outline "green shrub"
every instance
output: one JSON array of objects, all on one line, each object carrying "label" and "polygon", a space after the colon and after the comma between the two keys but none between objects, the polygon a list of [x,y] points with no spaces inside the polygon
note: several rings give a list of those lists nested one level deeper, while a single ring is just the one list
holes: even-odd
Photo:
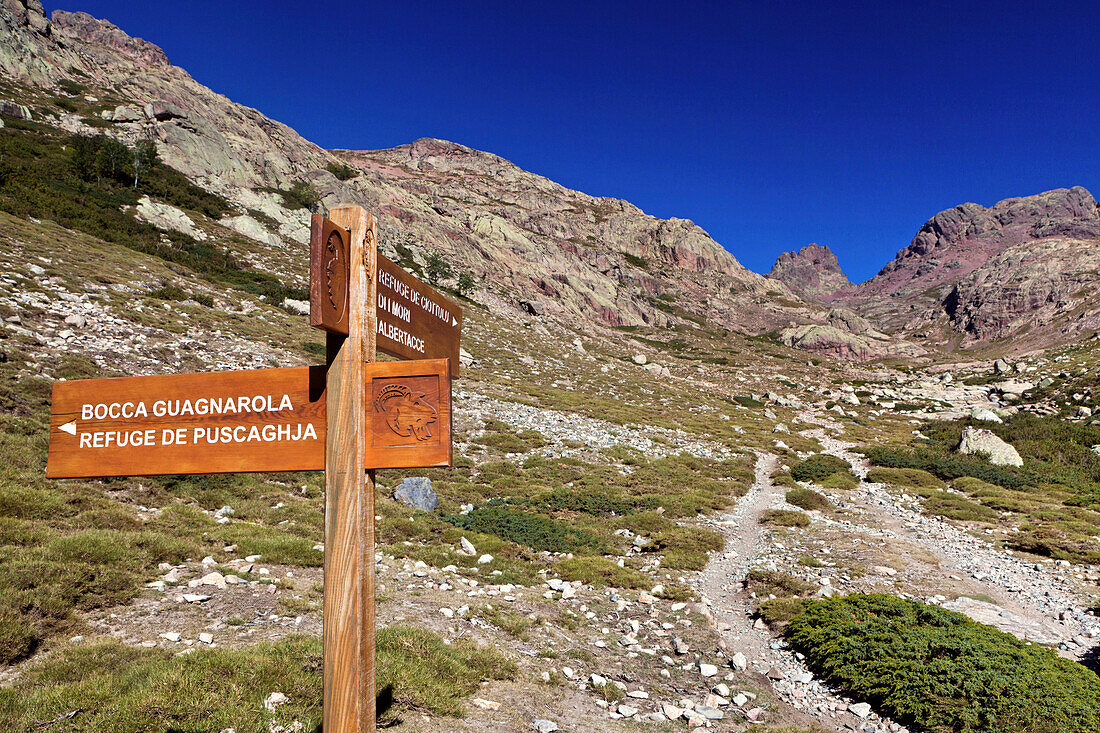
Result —
[{"label": "green shrub", "polygon": [[784,510],[768,510],[761,515],[759,522],[763,524],[792,527],[804,527],[809,526],[811,522],[809,517],[804,513],[800,511]]},{"label": "green shrub", "polygon": [[793,488],[786,492],[786,501],[790,504],[806,510],[817,510],[826,511],[830,510],[834,507],[827,498],[817,492],[807,488]]},{"label": "green shrub", "polygon": [[850,473],[850,468],[847,462],[838,457],[824,454],[815,454],[791,467],[791,475],[796,481],[817,483],[830,476],[840,473]]},{"label": "green shrub", "polygon": [[924,500],[923,508],[926,513],[938,515],[953,519],[965,521],[974,521],[995,522],[998,518],[998,513],[990,507],[979,504],[965,497],[943,491],[936,491]]},{"label": "green shrub", "polygon": [[311,183],[303,181],[297,181],[292,184],[290,189],[280,193],[287,208],[292,210],[299,209],[306,209],[312,212],[319,202],[321,197],[319,192]]},{"label": "green shrub", "polygon": [[745,587],[759,596],[773,595],[780,598],[804,595],[814,590],[815,586],[811,583],[784,572],[754,569],[749,571],[746,576]]},{"label": "green shrub", "polygon": [[359,171],[345,163],[337,163],[329,161],[326,165],[326,170],[333,174],[339,180],[346,181],[359,175]]},{"label": "green shrub", "polygon": [[762,602],[758,609],[759,616],[770,626],[776,626],[787,623],[805,609],[806,599],[794,597],[778,597]]},{"label": "green shrub", "polygon": [[884,446],[876,446],[866,450],[865,453],[872,464],[888,468],[919,469],[932,474],[943,480],[951,480],[963,477],[972,477],[1010,489],[1018,489],[1036,482],[1036,476],[1021,469],[991,465],[983,457],[943,452],[928,448],[907,449]]},{"label": "green shrub", "polygon": [[447,515],[441,519],[459,528],[493,535],[533,549],[557,552],[574,552],[585,551],[591,554],[608,554],[610,549],[602,538],[564,522],[550,518],[544,515],[520,510],[499,504],[491,504],[476,509],[465,515]]},{"label": "green shrub", "polygon": [[944,489],[944,482],[928,472],[920,469],[904,468],[891,468],[875,467],[868,472],[867,480],[876,483],[888,484],[904,488],[927,489]]},{"label": "green shrub", "polygon": [[1082,665],[1062,658],[1050,649],[1027,643],[954,612],[887,595],[857,595],[813,601],[786,626],[785,635],[793,648],[805,655],[814,672],[858,700],[866,700],[884,714],[905,725],[934,733],[1021,733],[1025,731],[1057,733],[1094,733],[1100,729],[1100,677]]},{"label": "green shrub", "polygon": [[653,578],[631,568],[621,567],[614,561],[603,557],[575,557],[559,561],[557,568],[560,578],[568,581],[579,580],[586,584],[598,587],[608,586],[627,589],[649,589],[654,583]]}]

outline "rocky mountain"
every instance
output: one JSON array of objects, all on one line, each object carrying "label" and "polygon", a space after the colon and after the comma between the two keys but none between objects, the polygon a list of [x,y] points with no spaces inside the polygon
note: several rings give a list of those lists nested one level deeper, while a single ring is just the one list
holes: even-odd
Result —
[{"label": "rocky mountain", "polygon": [[849,290],[852,284],[844,274],[835,255],[828,247],[812,243],[795,252],[781,253],[772,268],[767,274],[768,277],[782,282],[804,298],[817,301],[826,301],[834,299],[839,292]]},{"label": "rocky mountain", "polygon": [[[1093,196],[1081,186],[1004,200],[989,208],[969,202],[938,213],[922,226],[910,243],[870,281],[849,288],[829,250],[814,246],[780,256],[770,274],[810,301],[835,303],[860,312],[884,332],[931,347],[982,346],[1009,336],[1020,336],[1011,347],[1025,349],[1058,343],[1100,327],[1100,308],[1095,303],[1100,277],[1100,211]],[[810,342],[796,338],[792,342],[804,347],[833,340],[835,354],[853,351],[844,328],[826,338],[818,328]],[[878,353],[876,349],[855,349],[862,354]],[[796,332],[805,338],[808,325]]]},{"label": "rocky mountain", "polygon": [[[702,322],[755,333],[802,320],[809,311],[788,289],[749,271],[699,227],[688,220],[651,217],[624,200],[586,195],[525,171],[502,158],[445,141],[424,139],[386,151],[324,151],[287,127],[204,87],[170,62],[162,50],[88,14],[57,11],[47,21],[37,0],[5,0],[0,17],[0,69],[17,84],[4,92],[36,111],[39,119],[74,133],[105,133],[131,143],[148,136],[155,140],[162,159],[201,185],[233,202],[239,210],[212,225],[211,236],[226,228],[266,247],[250,259],[290,278],[302,270],[308,218],[304,210],[288,210],[279,192],[305,182],[319,190],[323,206],[352,201],[379,213],[385,251],[408,266],[423,267],[430,251],[443,255],[454,278],[464,271],[473,276],[483,301],[581,323],[594,321],[609,326],[695,326]],[[778,302],[766,294],[777,289],[782,297]],[[58,97],[67,98],[60,109],[54,103]]]}]

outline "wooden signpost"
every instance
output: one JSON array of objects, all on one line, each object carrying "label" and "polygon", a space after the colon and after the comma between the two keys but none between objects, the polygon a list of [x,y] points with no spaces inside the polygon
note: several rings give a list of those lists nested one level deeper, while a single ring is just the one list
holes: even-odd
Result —
[{"label": "wooden signpost", "polygon": [[[378,253],[375,222],[360,206],[343,206],[312,220],[310,263],[310,324],[327,331],[326,366],[54,382],[46,476],[53,478],[313,470],[325,470],[325,512],[323,726],[325,733],[360,733],[376,731],[374,560],[374,469],[452,466],[450,378],[457,375],[462,309]],[[376,363],[376,349],[412,361]]]}]

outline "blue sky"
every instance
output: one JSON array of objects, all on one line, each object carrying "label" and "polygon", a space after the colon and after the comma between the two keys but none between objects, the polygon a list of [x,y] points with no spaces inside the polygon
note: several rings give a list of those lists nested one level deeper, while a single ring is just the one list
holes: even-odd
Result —
[{"label": "blue sky", "polygon": [[831,246],[854,282],[873,276],[934,213],[968,200],[989,206],[1002,198],[1079,184],[1100,195],[1097,165],[1100,155],[1100,3],[1080,3],[570,2],[357,2],[68,0],[45,3],[47,9],[84,10],[163,47],[171,60],[213,89],[287,124],[325,148],[389,148],[425,136],[448,139],[503,156],[524,168],[586,193],[624,198],[656,216],[691,218],[753,270],[767,271],[778,254],[814,242]]}]

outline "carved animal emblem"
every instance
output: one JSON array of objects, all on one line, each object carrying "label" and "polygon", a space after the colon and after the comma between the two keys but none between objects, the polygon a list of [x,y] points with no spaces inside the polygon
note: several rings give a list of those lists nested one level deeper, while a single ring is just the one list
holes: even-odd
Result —
[{"label": "carved animal emblem", "polygon": [[438,420],[437,410],[425,400],[425,393],[411,391],[406,385],[392,384],[384,387],[374,401],[374,408],[380,413],[384,414],[386,423],[395,434],[404,437],[414,436],[418,441],[425,441],[433,437],[429,426]]}]

